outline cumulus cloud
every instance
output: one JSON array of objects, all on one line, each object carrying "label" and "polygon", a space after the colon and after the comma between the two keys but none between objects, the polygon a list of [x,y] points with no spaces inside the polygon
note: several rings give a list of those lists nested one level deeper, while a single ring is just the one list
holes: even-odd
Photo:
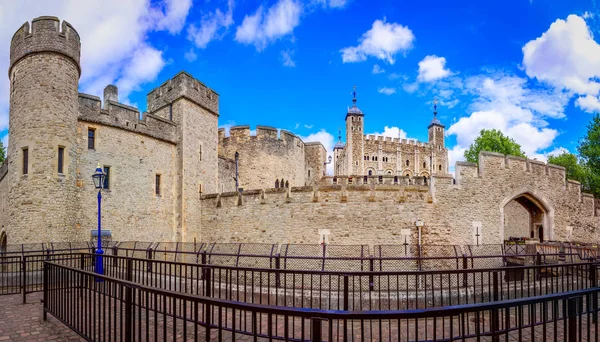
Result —
[{"label": "cumulus cloud", "polygon": [[497,73],[498,74],[474,76],[469,78],[465,81],[466,91],[475,96],[470,108],[472,112],[469,116],[462,117],[447,129],[447,135],[456,135],[457,144],[455,153],[468,147],[479,134],[481,129],[497,129],[516,140],[528,156],[532,156],[549,147],[558,135],[558,131],[547,127],[546,117],[557,118],[564,118],[564,109],[568,102],[568,97],[563,94],[552,89],[541,89],[533,90],[529,87],[526,79],[519,77]]},{"label": "cumulus cloud", "polygon": [[407,133],[403,130],[398,127],[394,126],[385,126],[383,132],[379,132],[369,133],[366,135],[371,135],[387,137],[404,139],[408,139],[407,137]]},{"label": "cumulus cloud", "polygon": [[596,112],[600,112],[600,100],[598,97],[590,95],[584,95],[586,96],[579,97],[575,102],[576,106],[580,107],[583,110],[587,112],[595,113]]},{"label": "cumulus cloud", "polygon": [[[323,129],[318,132],[310,134],[307,136],[299,136],[305,142],[319,142],[323,144],[327,152],[328,157],[330,156],[333,158],[334,136]],[[333,160],[331,164],[327,164],[327,175],[333,175],[334,169]]]},{"label": "cumulus cloud", "polygon": [[184,55],[184,58],[189,62],[194,62],[197,58],[198,57],[196,53],[192,47],[191,49],[187,51]]},{"label": "cumulus cloud", "polygon": [[446,61],[445,57],[440,57],[433,55],[428,55],[422,60],[418,64],[418,73],[417,80],[420,82],[433,82],[451,75],[451,71],[445,67]]},{"label": "cumulus cloud", "polygon": [[205,13],[202,17],[200,22],[189,25],[188,30],[188,39],[194,43],[197,48],[205,48],[212,40],[220,40],[226,32],[229,27],[234,23],[233,18],[234,0],[228,0],[226,12],[222,12],[221,9],[216,8],[213,12]]},{"label": "cumulus cloud", "polygon": [[385,72],[386,71],[377,64],[376,63],[373,67],[372,73],[375,74],[380,74]]},{"label": "cumulus cloud", "polygon": [[383,87],[378,89],[378,92],[387,95],[391,95],[397,92],[395,88]]},{"label": "cumulus cloud", "polygon": [[295,67],[296,65],[293,59],[292,60],[293,51],[289,50],[287,50],[281,52],[283,61],[283,65],[287,67]]},{"label": "cumulus cloud", "polygon": [[396,23],[388,23],[384,20],[376,20],[373,24],[371,29],[364,33],[360,39],[358,45],[344,48],[339,51],[342,53],[342,59],[344,63],[365,61],[369,57],[374,57],[378,59],[386,61],[391,64],[395,64],[395,58],[398,53],[406,53],[412,48],[415,37],[411,30],[407,27]]},{"label": "cumulus cloud", "polygon": [[240,43],[255,45],[257,50],[263,50],[268,44],[292,33],[295,27],[299,26],[302,7],[300,3],[294,0],[281,0],[265,11],[261,4],[254,14],[245,16],[241,25],[237,27],[236,31],[235,40]]},{"label": "cumulus cloud", "polygon": [[[38,2],[33,6],[27,2],[18,1],[0,3],[0,11],[3,19],[0,23],[0,64],[0,70],[8,70],[9,46],[12,35],[25,21],[50,13],[70,22],[81,36],[81,54],[82,74],[80,80],[81,91],[100,96],[104,87],[110,83],[120,83],[132,90],[141,83],[150,81],[165,67],[164,56],[157,47],[150,42],[149,36],[152,32],[164,30],[171,34],[178,34],[183,27],[191,4],[190,0],[175,0],[155,1],[145,0],[133,1],[111,0],[80,1],[59,0],[55,1]],[[8,106],[9,88],[8,77],[3,77],[0,81],[0,114],[0,118],[8,115]],[[148,61],[140,60],[140,56],[153,56]],[[121,91],[121,97],[125,102],[127,94]],[[127,69],[134,66],[134,70]]]},{"label": "cumulus cloud", "polygon": [[600,88],[600,46],[595,40],[584,18],[576,15],[569,15],[566,20],[558,19],[539,37],[525,44],[522,49],[523,53],[523,67],[528,76],[548,83],[560,89],[565,89],[580,94],[598,95]]}]

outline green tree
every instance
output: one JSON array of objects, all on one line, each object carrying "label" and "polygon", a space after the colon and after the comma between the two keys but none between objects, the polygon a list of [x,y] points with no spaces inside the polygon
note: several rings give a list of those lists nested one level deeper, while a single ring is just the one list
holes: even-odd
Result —
[{"label": "green tree", "polygon": [[464,153],[465,158],[469,162],[477,163],[480,150],[481,151],[497,152],[504,154],[525,157],[525,153],[521,150],[521,146],[511,138],[503,134],[500,130],[492,129],[491,130],[483,129],[475,140]]},{"label": "green tree", "polygon": [[600,173],[600,115],[596,114],[588,125],[588,130],[586,135],[583,139],[579,141],[578,152],[585,165],[589,167],[592,172]]},{"label": "green tree", "polygon": [[565,167],[566,171],[566,177],[569,179],[575,180],[585,184],[588,176],[588,172],[585,167],[581,164],[576,155],[566,152],[564,152],[557,156],[552,155],[548,156],[548,163],[557,165]]},{"label": "green tree", "polygon": [[2,141],[0,141],[0,164],[2,164],[5,159],[6,154],[5,147],[3,145]]}]

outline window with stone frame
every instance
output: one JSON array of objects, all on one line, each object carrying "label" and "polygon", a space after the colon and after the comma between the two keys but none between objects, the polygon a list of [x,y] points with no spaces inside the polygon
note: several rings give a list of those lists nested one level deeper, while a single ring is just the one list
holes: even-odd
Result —
[{"label": "window with stone frame", "polygon": [[157,196],[161,196],[161,176],[160,174],[156,174],[155,179],[155,193]]},{"label": "window with stone frame", "polygon": [[108,190],[110,189],[111,183],[111,178],[110,180],[111,174],[111,167],[109,166],[104,166],[105,179],[104,180],[103,189]]},{"label": "window with stone frame", "polygon": [[65,149],[63,146],[59,146],[58,149],[57,171],[60,174],[64,174],[64,155]]},{"label": "window with stone frame", "polygon": [[28,160],[29,158],[28,147],[24,147],[22,150],[22,164],[23,162],[22,169],[22,173],[23,175],[27,175],[28,173]]},{"label": "window with stone frame", "polygon": [[88,126],[88,149],[95,149],[95,129],[93,128],[89,128]]}]

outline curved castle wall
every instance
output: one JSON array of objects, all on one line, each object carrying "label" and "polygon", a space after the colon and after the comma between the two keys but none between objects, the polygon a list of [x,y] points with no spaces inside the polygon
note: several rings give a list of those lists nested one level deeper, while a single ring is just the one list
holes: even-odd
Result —
[{"label": "curved castle wall", "polygon": [[244,189],[273,188],[276,180],[288,182],[289,186],[304,186],[306,181],[305,172],[305,145],[300,138],[289,132],[281,130],[279,137],[276,128],[261,126],[257,126],[255,135],[250,135],[250,126],[236,126],[231,128],[229,137],[224,136],[224,129],[219,129],[219,154],[225,158],[235,160],[235,152],[239,153],[238,169],[239,177],[239,186]]},{"label": "curved castle wall", "polygon": [[[76,205],[77,189],[75,185],[76,171],[78,96],[80,42],[78,33],[66,22],[60,23],[56,17],[40,17],[33,20],[31,24],[25,23],[15,34],[11,42],[9,71],[11,99],[9,126],[10,134],[10,144],[8,150],[8,212],[7,234],[16,233],[23,239],[32,241],[45,239],[49,236],[70,236],[76,227]],[[63,173],[58,172],[59,149],[64,150]]]}]

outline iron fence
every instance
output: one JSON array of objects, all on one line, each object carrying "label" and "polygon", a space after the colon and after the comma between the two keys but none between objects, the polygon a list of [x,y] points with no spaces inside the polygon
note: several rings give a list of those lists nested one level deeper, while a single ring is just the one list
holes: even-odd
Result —
[{"label": "iron fence", "polygon": [[[592,262],[580,263],[507,267],[496,269],[480,269],[393,271],[339,271],[268,269],[188,263],[131,258],[118,256],[103,256],[104,269],[107,276],[128,280],[147,286],[184,293],[210,296],[222,299],[262,304],[333,310],[340,310],[345,303],[353,310],[390,310],[427,308],[521,298],[592,288],[598,285],[598,263]],[[80,269],[92,270],[96,255],[83,255]]]},{"label": "iron fence", "polygon": [[[176,292],[132,282],[134,273],[129,274],[130,279],[118,279],[46,261],[44,265],[44,319],[51,314],[86,339],[99,341],[204,340],[232,341],[238,339],[304,341],[380,341],[384,340],[411,341],[451,341],[455,340],[514,341],[598,341],[598,297],[600,291],[598,287],[503,301],[499,291],[495,291],[498,300],[491,303],[468,304],[439,308],[362,310],[352,307],[350,298],[345,297],[339,309],[325,310],[261,304],[213,298],[208,286],[201,295]],[[133,269],[134,259],[124,259],[128,265],[124,268]]]}]

